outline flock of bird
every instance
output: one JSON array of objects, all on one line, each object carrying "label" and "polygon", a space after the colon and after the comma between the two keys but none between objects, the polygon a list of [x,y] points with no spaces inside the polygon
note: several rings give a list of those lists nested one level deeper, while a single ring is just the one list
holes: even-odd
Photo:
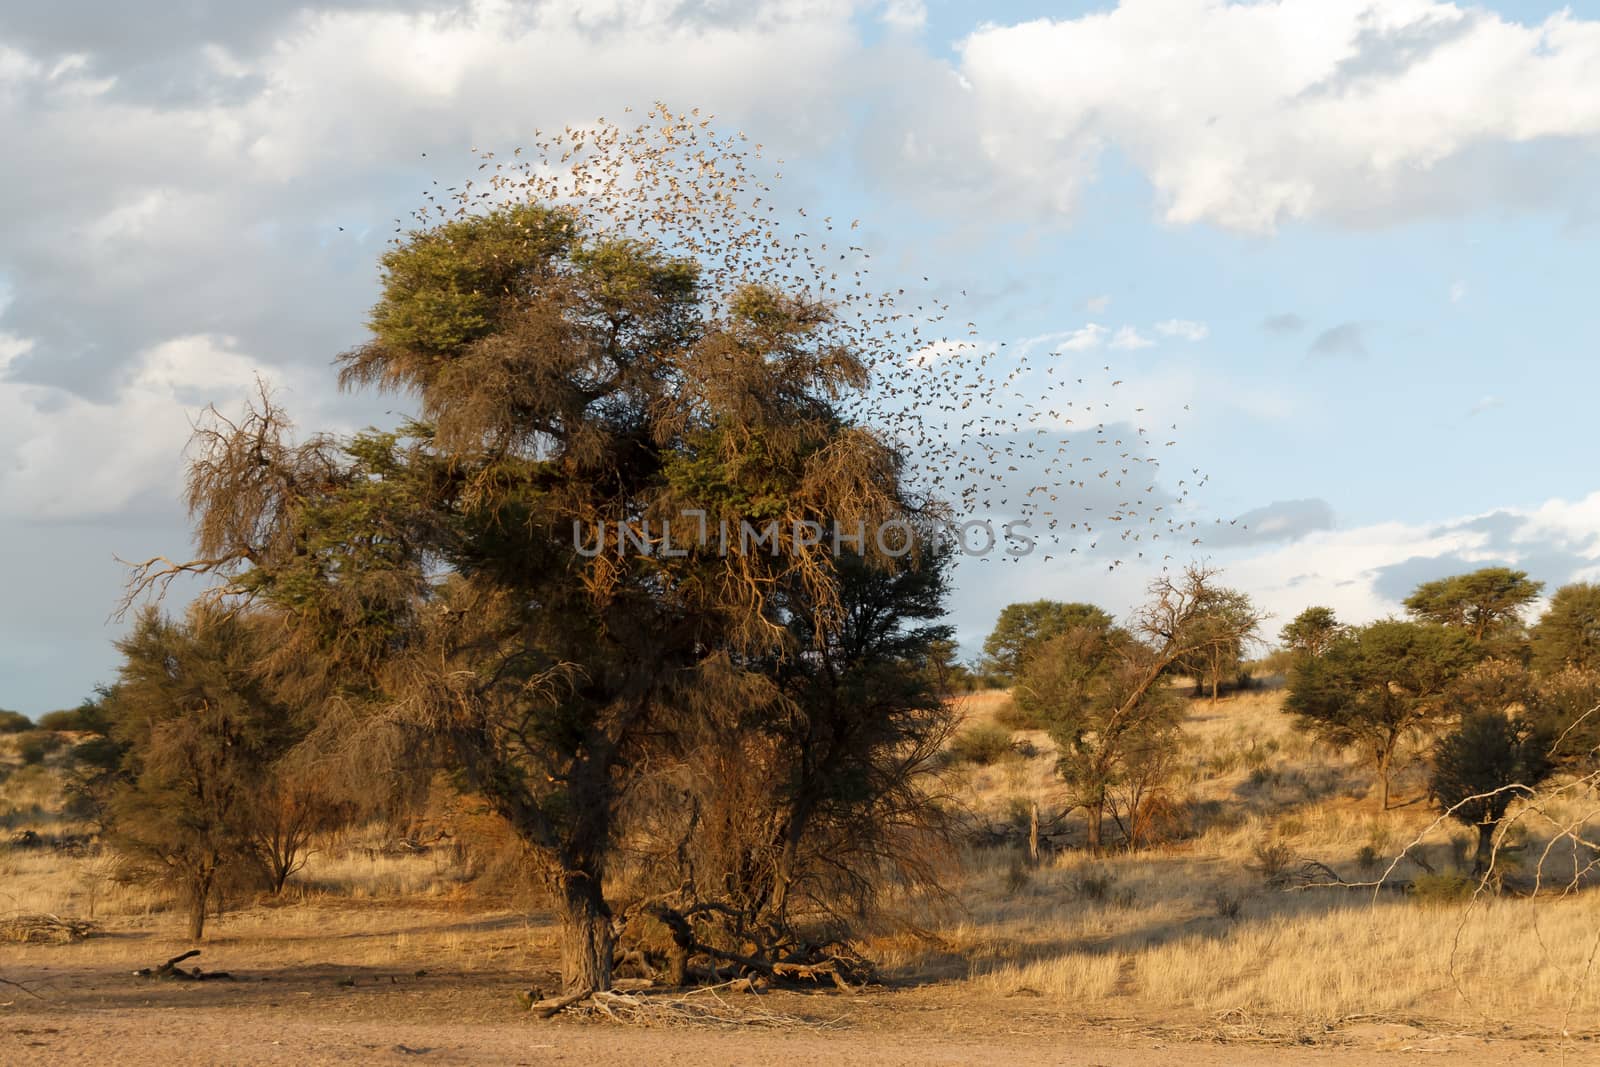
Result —
[{"label": "flock of bird", "polygon": [[[758,144],[741,132],[721,133],[697,109],[678,115],[659,104],[630,129],[606,120],[547,133],[535,131],[531,149],[517,148],[508,159],[478,149],[478,176],[459,185],[428,190],[415,216],[423,228],[517,199],[569,206],[599,232],[651,242],[663,251],[697,260],[708,293],[729,293],[746,284],[764,284],[828,303],[835,313],[819,343],[844,345],[867,364],[868,386],[841,401],[846,416],[891,437],[903,451],[913,488],[963,518],[1027,522],[1044,556],[1096,552],[1113,569],[1137,559],[1162,564],[1201,540],[1185,502],[1207,479],[1197,467],[1169,487],[1162,483],[1160,453],[1176,444],[1177,421],[1143,426],[1152,415],[1125,396],[1125,378],[1093,355],[1042,339],[1012,345],[984,341],[976,319],[955,312],[951,304],[967,294],[941,299],[928,275],[885,290],[872,288],[869,251],[859,242],[860,221],[816,215],[783,202]],[[1016,559],[1001,552],[983,558]]]}]

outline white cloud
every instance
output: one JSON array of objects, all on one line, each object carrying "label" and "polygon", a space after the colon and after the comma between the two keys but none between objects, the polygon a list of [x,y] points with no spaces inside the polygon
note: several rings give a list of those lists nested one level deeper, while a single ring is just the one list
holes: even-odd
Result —
[{"label": "white cloud", "polygon": [[1110,347],[1114,349],[1131,350],[1154,346],[1155,342],[1141,335],[1135,327],[1123,326],[1118,328],[1110,342]]},{"label": "white cloud", "polygon": [[0,471],[0,519],[62,520],[114,514],[151,489],[170,499],[177,495],[182,453],[198,411],[213,400],[226,411],[242,403],[256,385],[257,363],[233,349],[229,338],[196,335],[167,342],[142,352],[112,401],[100,404],[57,389],[0,381],[0,455],[7,459]]},{"label": "white cloud", "polygon": [[1452,304],[1460,304],[1467,294],[1467,287],[1465,282],[1461,281],[1456,281],[1451,286],[1449,292],[1449,299]]},{"label": "white cloud", "polygon": [[1592,174],[1592,150],[1600,134],[1600,22],[1559,10],[1537,25],[1516,23],[1482,8],[1423,0],[1125,0],[1114,9],[1067,19],[984,26],[962,42],[958,71],[969,85],[977,142],[993,166],[1033,193],[1030,205],[1070,210],[1106,146],[1114,146],[1149,177],[1170,223],[1208,222],[1241,231],[1266,232],[1287,221],[1313,217],[1366,225],[1509,199],[1534,208],[1589,195],[1582,173]]},{"label": "white cloud", "polygon": [[1083,305],[1085,310],[1091,314],[1103,314],[1110,306],[1112,299],[1109,295],[1100,295],[1085,300]]},{"label": "white cloud", "polygon": [[1168,319],[1155,324],[1155,330],[1163,335],[1177,337],[1184,340],[1196,342],[1205,339],[1209,334],[1209,329],[1206,323],[1194,321],[1177,319]]},{"label": "white cloud", "polygon": [[[1329,605],[1345,621],[1359,624],[1403,613],[1402,599],[1417,582],[1482,566],[1508,565],[1525,569],[1549,591],[1566,582],[1600,578],[1600,491],[1576,500],[1553,499],[1533,509],[1507,509],[1427,523],[1384,522],[1346,529],[1315,529],[1285,544],[1225,546],[1216,531],[1200,527],[1201,545],[1184,547],[1167,566],[1178,566],[1190,558],[1206,559],[1222,568],[1227,585],[1243,590],[1275,617],[1263,630],[1272,639],[1280,626],[1309,605]],[[1127,555],[1125,544],[1045,562],[1041,553],[1015,565],[964,563],[954,600],[963,642],[975,648],[1000,608],[1013,601],[1053,597],[1091,600],[1116,613],[1126,613],[1137,605],[1160,564],[1152,558],[1108,570],[1109,559]],[[1283,510],[1280,503],[1256,511]]]},{"label": "white cloud", "polygon": [[927,19],[926,5],[920,0],[888,0],[881,16],[882,22],[895,29],[905,31],[921,29],[926,23]]},{"label": "white cloud", "polygon": [[1071,351],[1084,351],[1099,347],[1108,331],[1106,327],[1092,322],[1080,328],[1068,332],[1055,342],[1059,349]]}]

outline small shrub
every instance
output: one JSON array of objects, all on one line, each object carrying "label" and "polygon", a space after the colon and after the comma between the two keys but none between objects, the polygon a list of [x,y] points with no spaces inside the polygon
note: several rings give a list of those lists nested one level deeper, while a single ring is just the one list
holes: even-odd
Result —
[{"label": "small shrub", "polygon": [[1375,870],[1378,865],[1380,857],[1378,849],[1371,844],[1363,844],[1357,852],[1356,862],[1360,870],[1365,874],[1369,874]]},{"label": "small shrub", "polygon": [[1242,902],[1239,897],[1223,892],[1218,892],[1213,899],[1217,916],[1230,921],[1237,920],[1241,912]]},{"label": "small shrub", "polygon": [[1267,843],[1262,841],[1254,846],[1253,851],[1257,863],[1252,867],[1261,874],[1264,880],[1270,884],[1280,881],[1296,858],[1295,850],[1284,842]]},{"label": "small shrub", "polygon": [[33,729],[34,725],[28,717],[18,712],[0,709],[0,734],[12,734],[19,733]]},{"label": "small shrub", "polygon": [[65,743],[64,739],[54,733],[43,730],[36,730],[20,735],[17,742],[17,749],[20,757],[25,765],[40,765],[52,753],[60,749]]},{"label": "small shrub", "polygon": [[1081,899],[1096,902],[1105,902],[1111,898],[1116,879],[1115,874],[1107,870],[1085,872],[1073,878],[1069,883],[1070,890]]},{"label": "small shrub", "polygon": [[1116,891],[1112,899],[1113,906],[1122,909],[1131,909],[1137,903],[1137,891],[1131,887],[1125,887]]},{"label": "small shrub", "polygon": [[969,763],[981,766],[990,765],[1015,752],[1011,731],[996,724],[979,724],[958,734],[952,739],[948,751],[952,763]]},{"label": "small shrub", "polygon": [[1409,888],[1409,895],[1420,904],[1435,906],[1447,906],[1463,903],[1471,900],[1478,886],[1478,881],[1456,870],[1434,874],[1422,874],[1413,880]]}]

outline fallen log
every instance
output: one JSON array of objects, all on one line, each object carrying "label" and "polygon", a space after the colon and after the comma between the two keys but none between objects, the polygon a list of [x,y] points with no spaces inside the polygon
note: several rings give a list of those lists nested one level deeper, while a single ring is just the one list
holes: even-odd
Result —
[{"label": "fallen log", "polygon": [[148,967],[133,971],[134,977],[163,980],[205,981],[210,980],[234,980],[232,975],[226,971],[204,972],[198,966],[187,972],[177,965],[202,953],[200,949],[192,949],[169,959],[158,967],[152,968]]}]

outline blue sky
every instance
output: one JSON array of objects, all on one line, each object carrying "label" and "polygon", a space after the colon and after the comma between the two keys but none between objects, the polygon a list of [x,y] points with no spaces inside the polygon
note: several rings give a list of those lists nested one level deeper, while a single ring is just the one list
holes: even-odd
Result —
[{"label": "blue sky", "polygon": [[[860,219],[881,281],[953,299],[989,343],[1078,337],[1062,365],[1116,366],[1119,405],[1182,420],[1162,478],[1201,468],[1210,478],[1180,506],[1197,523],[1251,516],[1249,533],[1214,527],[1182,557],[1210,559],[1281,618],[1317,601],[1356,621],[1393,611],[1410,582],[1489,562],[1523,565],[1551,586],[1600,575],[1600,485],[1592,434],[1600,313],[1591,282],[1600,224],[1600,5],[1435,3],[1430,0],[1128,0],[1120,4],[778,2],[406,0],[160,10],[84,0],[0,12],[0,135],[11,148],[0,188],[0,541],[8,565],[0,628],[0,705],[37,713],[74,702],[112,674],[121,558],[183,553],[187,535],[177,495],[189,422],[204,404],[238,405],[258,372],[273,381],[305,427],[350,429],[391,416],[394,399],[336,395],[329,361],[359,339],[382,245],[428,184],[472,173],[471,145],[506,151],[547,128],[667,103],[709,110],[785,159],[784,201]],[[1053,595],[1127,611],[1152,573],[1114,551],[961,566],[953,618],[970,650],[1008,600]],[[1106,401],[1103,375],[1074,396],[1079,406]]]}]

